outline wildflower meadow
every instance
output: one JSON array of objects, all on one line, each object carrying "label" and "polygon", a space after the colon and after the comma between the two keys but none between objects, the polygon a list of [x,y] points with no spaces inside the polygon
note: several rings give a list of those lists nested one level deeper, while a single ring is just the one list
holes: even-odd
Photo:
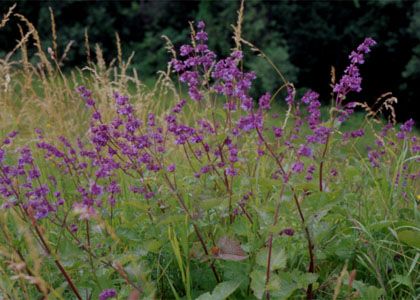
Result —
[{"label": "wildflower meadow", "polygon": [[[390,91],[380,96],[373,107],[356,97],[363,87],[361,65],[368,65],[380,41],[366,36],[348,54],[348,67],[331,73],[331,99],[321,99],[317,91],[302,89],[295,85],[256,43],[243,38],[241,25],[244,11],[243,2],[232,30],[233,40],[231,54],[223,57],[209,48],[206,20],[190,21],[190,33],[180,47],[173,45],[169,36],[164,37],[168,56],[167,69],[158,72],[153,84],[144,84],[130,65],[131,57],[123,57],[117,35],[117,58],[110,63],[105,60],[99,46],[91,47],[87,33],[85,39],[87,63],[79,68],[64,70],[65,52],[59,54],[55,44],[46,51],[33,24],[11,8],[2,18],[0,29],[15,18],[19,20],[21,35],[13,52],[0,59],[0,299],[215,299],[418,299],[420,292],[420,139],[413,120],[397,123],[394,106],[397,100]],[[243,67],[248,55],[258,55],[271,69],[278,82],[277,89],[254,95],[253,86],[258,74]],[[33,41],[36,54],[36,62],[27,56]],[[19,59],[11,59],[19,52]]]}]

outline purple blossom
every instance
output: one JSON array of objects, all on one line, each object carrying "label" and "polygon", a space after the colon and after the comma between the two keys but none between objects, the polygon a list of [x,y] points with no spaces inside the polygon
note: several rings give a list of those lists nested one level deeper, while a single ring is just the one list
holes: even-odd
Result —
[{"label": "purple blossom", "polygon": [[339,82],[334,86],[333,90],[337,95],[337,104],[341,104],[342,101],[348,93],[352,91],[359,92],[361,91],[361,85],[362,79],[360,76],[359,70],[357,66],[364,63],[364,54],[370,52],[370,48],[377,43],[371,38],[366,38],[362,44],[358,46],[356,51],[351,52],[350,56],[349,56],[351,64],[347,67],[342,77]]},{"label": "purple blossom", "polygon": [[99,296],[99,300],[105,300],[116,297],[117,295],[117,293],[115,289],[106,289],[102,291]]},{"label": "purple blossom", "polygon": [[302,156],[311,157],[312,155],[312,149],[306,145],[302,144],[301,144],[297,152],[298,154],[298,155]]},{"label": "purple blossom", "polygon": [[283,134],[283,129],[281,127],[277,127],[273,126],[273,131],[276,138],[281,138]]},{"label": "purple blossom", "polygon": [[303,162],[298,161],[298,162],[293,163],[292,166],[292,172],[296,173],[300,173],[304,170],[304,166]]},{"label": "purple blossom", "polygon": [[359,129],[351,132],[351,137],[353,138],[360,137],[364,136],[364,131],[363,129]]},{"label": "purple blossom", "polygon": [[405,139],[406,135],[406,134],[411,132],[414,125],[415,124],[413,119],[409,119],[409,120],[405,122],[405,123],[400,126],[400,130],[396,135],[398,139]]},{"label": "purple blossom", "polygon": [[257,113],[258,114],[251,113],[251,114],[243,116],[242,115],[237,123],[238,130],[239,129],[246,132],[250,131],[254,129],[261,129],[263,125],[263,119],[261,114]]},{"label": "purple blossom", "polygon": [[304,178],[308,181],[311,181],[313,178],[313,174],[315,170],[315,165],[310,165],[307,169],[306,177]]},{"label": "purple blossom", "polygon": [[195,37],[197,41],[207,41],[208,39],[207,33],[203,31],[200,31],[196,33],[196,37]]},{"label": "purple blossom", "polygon": [[171,164],[167,167],[167,171],[171,173],[175,171],[176,167],[175,164]]},{"label": "purple blossom", "polygon": [[199,22],[198,20],[197,27],[199,30],[204,30],[205,29],[205,25],[204,21],[200,20]]},{"label": "purple blossom", "polygon": [[270,109],[270,105],[271,95],[268,93],[266,93],[260,97],[259,100],[259,106],[261,109],[268,110]]},{"label": "purple blossom", "polygon": [[180,55],[183,56],[187,56],[194,51],[194,48],[190,45],[182,45],[180,48]]},{"label": "purple blossom", "polygon": [[70,230],[72,233],[76,233],[78,230],[78,226],[75,224],[71,224],[70,226]]},{"label": "purple blossom", "polygon": [[225,169],[226,173],[226,175],[227,175],[232,177],[237,175],[238,174],[237,169],[236,170],[233,166],[229,166],[229,167]]},{"label": "purple blossom", "polygon": [[288,105],[289,106],[293,105],[294,100],[295,96],[295,90],[293,86],[294,85],[289,84],[288,86],[287,84],[287,93],[286,98],[285,100]]},{"label": "purple blossom", "polygon": [[305,104],[309,104],[314,101],[317,101],[319,96],[319,94],[315,92],[310,90],[311,91],[306,92],[302,98],[301,101]]},{"label": "purple blossom", "polygon": [[95,106],[95,102],[92,97],[92,92],[89,90],[84,86],[79,86],[76,90],[81,96],[84,100],[86,104],[88,107],[92,107]]},{"label": "purple blossom", "polygon": [[287,228],[283,229],[280,233],[280,235],[293,236],[294,234],[294,230],[291,228]]},{"label": "purple blossom", "polygon": [[102,195],[103,191],[103,190],[102,186],[99,185],[95,182],[93,182],[90,187],[90,191],[93,195],[98,196]]}]

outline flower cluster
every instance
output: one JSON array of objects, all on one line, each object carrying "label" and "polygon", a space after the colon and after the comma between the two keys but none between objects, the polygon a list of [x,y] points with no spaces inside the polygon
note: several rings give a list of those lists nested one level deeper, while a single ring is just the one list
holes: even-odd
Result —
[{"label": "flower cluster", "polygon": [[356,51],[352,51],[349,57],[351,63],[345,70],[344,74],[338,83],[334,87],[333,91],[336,93],[337,96],[336,101],[339,106],[345,98],[348,93],[353,91],[356,92],[360,92],[362,88],[361,89],[361,84],[362,80],[358,66],[364,63],[364,55],[370,52],[372,46],[376,45],[376,41],[371,38],[366,38],[362,44],[357,47]]}]

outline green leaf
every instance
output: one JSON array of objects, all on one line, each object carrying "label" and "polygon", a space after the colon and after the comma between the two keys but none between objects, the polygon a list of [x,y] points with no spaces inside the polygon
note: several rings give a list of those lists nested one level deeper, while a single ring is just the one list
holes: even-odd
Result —
[{"label": "green leaf", "polygon": [[63,239],[60,243],[59,248],[59,255],[63,266],[68,267],[70,268],[75,266],[78,263],[80,263],[80,258],[82,254],[81,250],[73,243],[67,239]]},{"label": "green leaf", "polygon": [[[271,257],[271,262],[270,269],[271,271],[279,269],[282,269],[286,267],[287,259],[286,253],[285,253],[284,249],[277,246],[273,246]],[[265,248],[259,251],[257,255],[256,260],[257,264],[263,267],[267,267],[268,254],[268,250],[269,249]]]},{"label": "green leaf", "polygon": [[232,281],[227,281],[220,283],[216,286],[211,294],[208,292],[198,297],[197,300],[223,300],[230,296],[240,285],[242,281],[243,280],[230,280]]},{"label": "green leaf", "polygon": [[409,275],[402,275],[398,274],[391,280],[398,283],[398,285],[403,285],[409,288],[411,289],[409,290],[414,290],[413,285],[411,279]]},{"label": "green leaf", "polygon": [[385,292],[381,289],[374,286],[370,286],[364,289],[361,289],[361,295],[362,299],[376,300],[377,299],[381,298],[381,297],[384,293]]},{"label": "green leaf", "polygon": [[148,240],[144,241],[144,247],[148,252],[157,253],[158,253],[163,243],[161,240],[153,239]]},{"label": "green leaf", "polygon": [[411,230],[402,230],[397,233],[398,239],[404,243],[412,247],[419,248],[420,248],[420,233],[419,231]]},{"label": "green leaf", "polygon": [[251,288],[254,293],[255,297],[261,300],[263,296],[265,291],[265,285],[266,275],[264,271],[262,270],[255,270],[250,274],[251,282]]}]

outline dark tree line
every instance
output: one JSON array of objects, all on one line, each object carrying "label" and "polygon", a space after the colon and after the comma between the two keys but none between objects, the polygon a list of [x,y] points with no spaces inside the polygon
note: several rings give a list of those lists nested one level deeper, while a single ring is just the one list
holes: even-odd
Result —
[{"label": "dark tree line", "polygon": [[[385,0],[355,1],[278,1],[250,0],[246,3],[243,37],[265,51],[297,86],[311,88],[320,92],[325,101],[329,101],[330,70],[333,65],[339,77],[347,63],[347,54],[368,35],[379,42],[362,69],[364,92],[357,97],[371,103],[384,92],[392,91],[399,100],[397,111],[400,120],[412,117],[420,121],[420,110],[416,109],[416,104],[420,99],[420,1]],[[189,38],[188,21],[202,19],[208,24],[209,44],[221,55],[227,54],[233,43],[231,36],[231,24],[235,23],[239,1],[229,0],[207,1],[152,1],[141,0],[133,1],[34,1],[22,0],[17,2],[16,11],[26,16],[38,29],[45,45],[51,44],[51,29],[49,7],[53,9],[56,19],[59,43],[62,51],[69,39],[77,42],[68,56],[67,66],[82,65],[86,60],[83,44],[86,27],[91,43],[99,43],[108,59],[116,56],[115,32],[119,32],[125,56],[135,51],[134,65],[145,78],[149,78],[159,69],[164,68],[168,58],[161,35],[167,35],[177,46]],[[270,66],[249,52],[247,67],[256,70],[259,77],[255,93],[274,89],[280,83]],[[17,20],[0,31],[0,54],[12,49],[18,36]],[[0,8],[2,13],[15,2],[1,1]]]}]

